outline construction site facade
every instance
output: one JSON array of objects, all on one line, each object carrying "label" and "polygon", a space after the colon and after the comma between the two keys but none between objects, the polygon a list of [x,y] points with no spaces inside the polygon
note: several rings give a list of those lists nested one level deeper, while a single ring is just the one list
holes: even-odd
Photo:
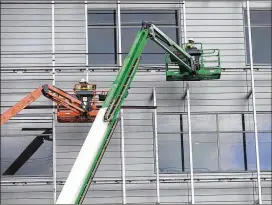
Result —
[{"label": "construction site facade", "polygon": [[[161,48],[149,40],[141,56],[139,69],[134,78],[120,113],[118,122],[108,146],[83,202],[91,204],[115,203],[201,203],[212,204],[249,203],[272,204],[272,179],[271,100],[271,63],[271,1],[99,1],[45,1],[1,1],[1,113],[10,108],[30,92],[45,84],[56,86],[65,91],[72,91],[74,86],[83,78],[101,90],[109,90],[130,49],[143,21],[153,23],[180,46],[192,38],[206,49],[219,49],[222,70],[220,79],[205,81],[166,81],[165,68],[165,53]],[[18,203],[43,204],[56,202],[87,135],[93,123],[61,123],[56,120],[56,104],[42,96],[11,119],[1,127],[1,203],[7,204]]]}]

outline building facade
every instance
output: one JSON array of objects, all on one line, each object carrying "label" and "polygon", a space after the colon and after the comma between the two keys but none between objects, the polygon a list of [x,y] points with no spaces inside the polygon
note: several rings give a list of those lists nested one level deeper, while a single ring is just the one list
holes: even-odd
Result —
[{"label": "building facade", "polygon": [[[184,43],[186,38],[193,38],[207,49],[220,49],[222,70],[221,80],[212,81],[188,82],[190,96],[182,97],[186,91],[186,82],[167,82],[164,71],[164,52],[152,42],[148,42],[141,59],[139,71],[136,75],[124,104],[131,107],[122,111],[123,123],[119,122],[83,203],[192,203],[271,203],[271,127],[271,1],[250,1],[251,42],[248,33],[247,8],[246,1],[189,1],[184,4],[180,1],[105,1],[101,2],[87,1],[48,1],[1,1],[1,114],[28,93],[44,84],[52,84],[64,90],[71,91],[75,83],[88,74],[89,82],[96,83],[99,90],[109,89],[130,48],[143,21],[152,22],[171,38],[180,44]],[[1,127],[1,203],[54,203],[60,192],[88,132],[91,124],[67,124],[57,123],[53,114],[51,101],[42,97],[32,104],[32,109],[26,109]],[[252,45],[259,150],[260,178],[257,177],[254,125],[250,62],[249,41]],[[190,144],[188,119],[190,119],[192,141],[193,187],[190,178]],[[26,160],[19,157],[33,141],[40,141],[31,149],[34,154]],[[188,116],[188,101],[192,112]],[[156,108],[154,104],[154,95],[156,99]],[[153,99],[149,98],[154,91]]]}]

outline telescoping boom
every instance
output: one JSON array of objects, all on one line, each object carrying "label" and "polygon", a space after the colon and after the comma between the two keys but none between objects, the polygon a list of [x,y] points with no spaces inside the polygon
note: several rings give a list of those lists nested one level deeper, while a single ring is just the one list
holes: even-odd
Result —
[{"label": "telescoping boom", "polygon": [[176,71],[169,70],[169,76],[166,75],[169,80],[195,80],[218,79],[221,71],[220,67],[206,69],[205,71],[202,63],[195,63],[194,58],[182,48],[168,37],[154,25],[152,24],[143,23],[140,32],[139,30],[130,50],[124,61],[122,66],[110,89],[104,102],[95,119],[75,162],[59,196],[56,204],[77,204],[82,203],[105,151],[118,120],[118,114],[125,99],[128,94],[128,90],[138,69],[141,55],[149,38],[165,50],[166,55],[170,56],[166,63],[168,67],[171,64],[177,66]]}]

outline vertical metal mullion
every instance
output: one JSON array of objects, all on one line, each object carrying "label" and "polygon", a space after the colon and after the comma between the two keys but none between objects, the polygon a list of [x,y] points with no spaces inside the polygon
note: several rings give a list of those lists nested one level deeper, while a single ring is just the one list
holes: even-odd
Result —
[{"label": "vertical metal mullion", "polygon": [[88,58],[89,54],[88,56],[89,51],[87,50],[89,50],[88,47],[88,1],[86,0],[85,3],[85,54],[86,52],[85,56],[86,72],[86,80],[88,83],[89,79],[89,67],[88,69],[89,63]]},{"label": "vertical metal mullion", "polygon": [[187,41],[187,30],[186,15],[186,1],[183,1],[183,22],[184,36],[184,43],[188,42]]},{"label": "vertical metal mullion", "polygon": [[255,88],[254,75],[253,62],[252,43],[251,29],[250,12],[250,8],[249,1],[247,1],[247,13],[248,29],[249,43],[250,59],[251,77],[251,84],[252,94],[253,112],[254,127],[255,137],[255,142],[256,160],[257,173],[258,189],[259,203],[262,204],[262,194],[260,176],[260,172],[259,145],[258,135],[257,122],[256,110],[255,95]]},{"label": "vertical metal mullion", "polygon": [[180,130],[181,146],[181,152],[182,168],[183,173],[185,170],[185,166],[184,151],[184,142],[183,127],[183,116],[184,115],[180,114]]},{"label": "vertical metal mullion", "polygon": [[122,157],[121,155],[122,161],[121,159],[122,163],[122,183],[123,199],[123,204],[126,204],[126,178],[125,171],[126,173],[125,164],[125,144],[124,139],[125,141],[124,136],[124,121],[123,114],[123,110],[122,108],[120,112],[121,118],[121,153]]},{"label": "vertical metal mullion", "polygon": [[121,62],[118,59],[119,54],[120,56],[119,44],[121,44],[120,38],[121,38],[119,31],[119,28],[120,24],[119,24],[121,20],[120,19],[120,3],[121,2],[117,1],[117,14],[115,9],[113,12],[114,18],[114,58],[116,65],[117,63],[119,67]]},{"label": "vertical metal mullion", "polygon": [[175,25],[176,23],[175,28],[176,32],[177,44],[180,45],[181,43],[181,32],[179,28],[180,28],[180,15],[181,11],[180,10],[178,11],[175,10]]},{"label": "vertical metal mullion", "polygon": [[195,203],[194,196],[194,183],[193,168],[193,164],[192,143],[191,126],[191,117],[190,102],[190,98],[189,85],[187,82],[187,100],[188,122],[188,126],[189,142],[189,151],[190,167],[190,174],[191,190],[191,203],[193,204]]},{"label": "vertical metal mullion", "polygon": [[[183,25],[184,41],[183,40],[184,46],[187,41],[187,30],[186,15],[186,1],[182,1],[182,7],[183,21]],[[184,81],[183,83],[183,87],[186,85]],[[184,102],[184,104],[184,110],[185,112],[185,108],[186,106]],[[182,46],[182,41],[181,44]]]},{"label": "vertical metal mullion", "polygon": [[247,160],[247,149],[246,140],[245,125],[245,119],[244,114],[241,114],[242,118],[242,128],[243,134],[242,132],[243,136],[243,149],[244,159],[244,163],[245,171],[249,170],[248,169]]},{"label": "vertical metal mullion", "polygon": [[[53,107],[52,112],[53,110],[52,119],[52,134],[53,152],[53,198],[55,204],[57,199],[56,192],[56,188],[57,190],[56,183],[56,141],[55,122],[55,103],[53,100],[52,105],[53,103]],[[55,86],[55,8],[54,1],[52,1],[51,10],[52,16],[51,14],[52,32],[52,76],[53,80],[52,85]]]},{"label": "vertical metal mullion", "polygon": [[[118,1],[117,4],[117,39],[116,39],[118,43],[117,54],[118,52],[118,66],[121,67],[122,65],[122,47],[121,36],[122,38],[121,31],[121,14],[120,1]],[[117,59],[117,56],[116,57]]]},{"label": "vertical metal mullion", "polygon": [[[157,203],[160,203],[160,186],[159,169],[159,162],[158,141],[158,134],[157,115],[157,108],[154,108],[154,129],[155,147],[155,156],[156,174],[156,187],[157,199]],[[153,104],[155,107],[157,106],[156,91],[154,86],[153,91]]]}]

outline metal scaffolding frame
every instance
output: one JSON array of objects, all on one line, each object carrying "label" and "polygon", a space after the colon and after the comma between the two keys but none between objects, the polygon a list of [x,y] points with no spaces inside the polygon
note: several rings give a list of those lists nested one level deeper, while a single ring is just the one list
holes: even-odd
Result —
[{"label": "metal scaffolding frame", "polygon": [[190,171],[190,175],[191,193],[191,203],[194,204],[195,202],[194,184],[194,177],[193,162],[193,158],[192,141],[192,137],[191,122],[191,118],[190,97],[189,84],[190,83],[186,82],[186,88],[184,93],[182,97],[183,101],[186,97],[187,99],[187,113],[188,127],[189,145],[189,159]]},{"label": "metal scaffolding frame", "polygon": [[155,162],[156,181],[156,190],[157,202],[159,205],[160,201],[160,178],[159,163],[159,159],[158,142],[158,130],[157,113],[157,101],[156,92],[156,88],[154,87],[151,94],[151,99],[153,100],[153,104],[154,108],[152,117],[153,135],[154,150]]},{"label": "metal scaffolding frame", "polygon": [[123,200],[123,204],[126,204],[126,180],[125,169],[126,171],[125,164],[125,147],[124,130],[124,124],[123,109],[121,109],[120,111],[120,115],[121,121],[120,119],[121,125],[121,156],[122,160],[121,158],[122,163],[121,161],[122,167],[122,186]]},{"label": "metal scaffolding frame", "polygon": [[256,104],[255,95],[255,91],[254,72],[252,46],[251,27],[250,10],[250,6],[249,1],[246,2],[247,12],[248,31],[249,41],[249,50],[250,58],[251,78],[251,89],[249,93],[246,97],[249,98],[251,92],[252,94],[253,114],[254,127],[255,137],[255,144],[256,160],[257,176],[258,188],[259,204],[262,204],[261,182],[260,177],[260,167],[259,148],[258,132],[257,123]]},{"label": "metal scaffolding frame", "polygon": [[[252,48],[251,30],[250,17],[250,8],[249,1],[247,1],[247,11],[248,25],[249,45],[250,59],[251,81],[251,88],[247,94],[245,98],[248,99],[252,96],[253,115],[254,124],[255,144],[256,160],[257,172],[258,194],[259,198],[258,203],[262,205],[262,194],[260,166],[259,149],[258,131],[257,122],[257,115],[255,94],[254,73],[253,57]],[[154,134],[155,161],[156,181],[156,191],[157,203],[160,203],[160,180],[158,148],[158,137],[157,106],[156,90],[154,87],[152,91],[153,107],[153,125],[152,123]],[[191,203],[195,204],[194,181],[193,161],[192,140],[191,119],[190,96],[190,92],[189,85],[190,84],[186,83],[185,93],[181,96],[184,101],[187,97],[187,111],[188,123],[189,145],[190,171],[191,193]],[[122,180],[123,202],[125,205],[127,197],[126,195],[125,154],[125,147],[124,124],[123,109],[121,109],[121,144],[122,166]],[[55,104],[53,101],[53,121],[52,125],[53,135],[53,191],[54,204],[56,202],[57,194],[56,195],[57,189],[56,162],[56,141],[55,108]],[[56,2],[52,1],[52,68],[48,68],[52,70],[52,76],[53,80],[51,84],[56,85],[56,78],[55,51],[55,3]],[[121,31],[121,26],[120,1],[117,1],[116,5],[117,7],[117,29],[118,33],[117,37],[118,47],[118,64],[117,69],[122,66]],[[85,68],[86,74],[86,79],[88,80],[89,71],[88,52],[88,1],[85,1],[84,9],[85,11],[85,17],[86,57],[86,64]],[[188,41],[187,40],[186,27],[187,27],[186,20],[186,10],[185,1],[182,1],[183,28],[184,32],[184,42]],[[109,68],[108,71],[112,69],[113,68]]]},{"label": "metal scaffolding frame", "polygon": [[[262,204],[261,192],[260,175],[259,160],[258,139],[255,96],[254,83],[252,48],[251,37],[250,22],[250,18],[249,9],[248,10],[248,20],[249,24],[248,28],[249,36],[250,60],[251,75],[252,87],[246,96],[247,100],[252,94],[253,106],[254,124],[256,147],[257,169],[257,175],[259,195],[259,203]],[[156,183],[156,189],[157,203],[160,203],[160,180],[158,150],[158,136],[157,107],[156,90],[154,87],[152,91],[153,109],[153,121],[154,147],[155,161]],[[182,100],[186,100],[184,99],[187,98],[187,111],[188,123],[189,145],[190,174],[191,192],[191,204],[195,204],[194,181],[193,161],[192,140],[191,120],[190,97],[189,85],[187,81],[184,93],[182,96]],[[124,124],[123,109],[121,109],[120,118],[121,116],[121,147],[122,169],[122,181],[123,203],[126,204],[126,192],[125,159]],[[117,36],[118,48],[117,46],[118,54],[118,64],[117,69],[122,66],[122,59],[121,36],[121,20],[120,5],[120,1],[116,1],[117,15]],[[85,65],[86,79],[88,80],[89,71],[88,50],[88,1],[86,0],[84,5],[85,17],[85,31],[86,45],[85,49],[86,51],[86,60]],[[55,50],[54,27],[54,1],[52,1],[52,60],[53,82],[53,86],[55,83]],[[56,153],[55,136],[54,132],[55,128],[55,124],[53,124],[53,167],[54,201],[55,203],[56,199]],[[186,12],[186,1],[180,1],[178,5],[182,5],[182,8],[180,8],[180,15],[183,14],[183,23],[184,43],[188,42],[187,41],[187,35]],[[247,8],[249,8],[249,4],[247,0]],[[111,70],[112,68],[107,69]]]},{"label": "metal scaffolding frame", "polygon": [[[54,203],[56,203],[57,197],[57,187],[56,160],[56,123],[55,119],[56,115],[56,111],[55,108],[56,104],[53,100],[52,105],[53,105],[52,124],[52,129],[53,153],[53,197]],[[55,68],[55,3],[56,2],[52,1],[51,13],[52,29],[52,76],[53,82],[52,80],[52,84],[54,87],[56,83]]]}]

